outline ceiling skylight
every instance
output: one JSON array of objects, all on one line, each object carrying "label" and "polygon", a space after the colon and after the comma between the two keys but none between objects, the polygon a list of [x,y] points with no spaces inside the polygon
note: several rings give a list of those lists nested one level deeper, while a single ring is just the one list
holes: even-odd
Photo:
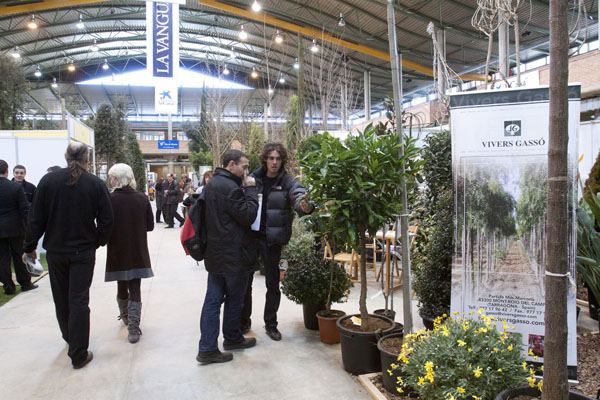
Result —
[{"label": "ceiling skylight", "polygon": [[[204,87],[209,88],[236,89],[251,89],[250,87],[237,83],[203,74],[193,71],[184,69],[180,69],[176,85],[183,88],[200,88]],[[150,70],[145,69],[111,76],[107,76],[79,82],[76,84],[83,85],[96,85],[117,86],[137,86],[150,87],[154,85]]]}]

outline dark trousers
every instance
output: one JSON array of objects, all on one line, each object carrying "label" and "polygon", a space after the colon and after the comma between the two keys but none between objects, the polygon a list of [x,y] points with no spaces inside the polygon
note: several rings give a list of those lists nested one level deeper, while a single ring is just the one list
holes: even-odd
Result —
[{"label": "dark trousers", "polygon": [[117,289],[118,287],[117,297],[120,299],[128,300],[137,302],[141,302],[141,278],[136,278],[129,280],[121,280],[117,281]]},{"label": "dark trousers", "polygon": [[[279,286],[279,279],[280,277],[279,266],[282,248],[280,245],[267,245],[266,235],[255,234],[255,244],[257,248],[265,269],[265,282],[267,290],[264,312],[264,320],[266,328],[273,328],[277,327],[277,312],[280,304],[281,294]],[[252,285],[254,273],[250,275],[244,300],[244,306],[241,321],[242,326],[250,326],[251,322],[252,306]]]},{"label": "dark trousers", "polygon": [[177,219],[180,224],[184,224],[184,220],[181,215],[177,212],[178,204],[179,203],[176,203],[172,204],[168,204],[168,209],[167,222],[169,226],[173,226],[174,224],[174,218]]},{"label": "dark trousers", "polygon": [[12,257],[17,282],[22,286],[26,286],[31,285],[31,279],[22,260],[23,250],[23,237],[10,237],[8,238],[0,238],[0,282],[3,283],[5,291],[11,291],[15,289],[15,285],[12,279],[12,274],[10,266],[10,262]]},{"label": "dark trousers", "polygon": [[69,344],[68,354],[74,366],[80,364],[86,360],[89,343],[90,324],[89,291],[92,282],[95,259],[95,249],[74,253],[47,253],[47,257],[52,293],[55,305],[56,315],[63,339]]},{"label": "dark trousers", "polygon": [[233,275],[220,275],[208,273],[207,289],[201,315],[200,324],[201,336],[199,344],[199,352],[205,352],[218,350],[218,345],[217,340],[219,335],[220,315],[221,304],[224,303],[223,322],[223,335],[225,343],[236,343],[243,340],[242,333],[240,327],[240,318],[243,305],[243,301],[248,281],[248,274]]},{"label": "dark trousers", "polygon": [[156,204],[156,221],[157,223],[160,222],[160,219],[162,211],[162,200],[161,202],[157,201]]}]

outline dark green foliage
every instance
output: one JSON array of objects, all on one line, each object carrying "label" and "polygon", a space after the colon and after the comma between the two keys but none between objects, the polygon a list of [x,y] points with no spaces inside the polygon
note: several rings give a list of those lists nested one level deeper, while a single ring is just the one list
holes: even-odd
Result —
[{"label": "dark green foliage", "polygon": [[249,146],[247,154],[249,158],[249,171],[251,172],[255,170],[261,166],[260,164],[259,157],[261,151],[265,144],[265,140],[264,133],[259,125],[255,123],[251,123]]},{"label": "dark green foliage", "polygon": [[210,150],[201,150],[196,152],[191,152],[189,155],[190,162],[196,171],[201,166],[212,166],[213,162],[212,153]]},{"label": "dark green foliage", "polygon": [[[600,217],[589,204],[588,200],[584,198],[582,204],[577,210],[577,255],[576,259],[577,263],[577,271],[579,275],[593,294],[596,299],[600,299],[600,233],[598,230],[598,221]],[[596,194],[590,195],[590,200],[594,203],[595,209],[600,209],[600,197]]]},{"label": "dark green foliage", "polygon": [[135,134],[130,130],[125,134],[126,154],[126,163],[132,168],[136,182],[138,191],[145,192],[147,180],[146,168],[143,160],[143,156],[141,151]]},{"label": "dark green foliage", "polygon": [[304,121],[303,120],[304,115],[300,108],[300,103],[297,95],[293,95],[289,99],[286,110],[286,122],[284,126],[284,132],[286,143],[286,148],[291,155],[298,145],[298,141],[301,136],[301,132]]},{"label": "dark green foliage", "polygon": [[95,140],[95,147],[97,162],[101,159],[107,164],[107,170],[116,162],[122,158],[121,154],[123,146],[123,137],[120,131],[120,125],[112,108],[109,104],[102,104],[97,109],[95,118],[93,120],[93,124]]},{"label": "dark green foliage", "polygon": [[16,62],[10,57],[0,54],[0,129],[17,129],[22,126],[22,122],[19,117],[23,111],[24,97],[28,88],[23,69],[20,64]]},{"label": "dark green foliage", "polygon": [[420,315],[430,317],[436,317],[449,312],[451,285],[451,269],[453,249],[453,232],[454,228],[453,213],[452,175],[451,154],[451,136],[449,132],[441,132],[428,135],[425,141],[425,145],[421,153],[424,161],[423,170],[426,186],[425,190],[421,192],[418,204],[412,217],[420,221],[413,258],[412,269],[412,282],[413,288],[419,299],[420,305]]},{"label": "dark green foliage", "polygon": [[597,208],[593,198],[592,194],[597,194],[600,190],[600,153],[599,153],[586,181],[584,187],[584,198],[591,209],[596,213],[600,213],[600,208]]}]

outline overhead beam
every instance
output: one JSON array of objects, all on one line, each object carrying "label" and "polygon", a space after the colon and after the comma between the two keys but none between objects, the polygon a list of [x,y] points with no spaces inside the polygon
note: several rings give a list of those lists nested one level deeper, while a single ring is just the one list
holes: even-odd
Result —
[{"label": "overhead beam", "polygon": [[79,95],[83,100],[87,106],[90,110],[92,114],[95,114],[95,112],[91,105],[87,99],[82,92],[79,85],[75,84],[74,85],[74,86]]},{"label": "overhead beam", "polygon": [[[253,20],[277,27],[293,32],[297,32],[309,37],[322,40],[386,61],[390,63],[390,57],[389,53],[384,51],[338,38],[324,31],[311,27],[301,26],[285,21],[262,12],[256,13],[252,11],[219,2],[212,0],[198,0],[199,4],[225,11]],[[409,60],[403,59],[402,66],[406,68],[421,72],[429,76],[433,76],[433,68]],[[485,80],[482,74],[464,74],[462,78],[470,80]]]},{"label": "overhead beam", "polygon": [[23,13],[42,10],[63,8],[87,4],[106,2],[110,0],[46,0],[41,2],[18,5],[0,5],[0,15]]}]

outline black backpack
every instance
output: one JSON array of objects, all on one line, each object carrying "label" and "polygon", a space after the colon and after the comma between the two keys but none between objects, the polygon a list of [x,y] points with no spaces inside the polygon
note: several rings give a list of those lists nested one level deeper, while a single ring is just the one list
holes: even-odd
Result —
[{"label": "black backpack", "polygon": [[207,232],[205,220],[205,198],[204,193],[201,193],[188,211],[180,236],[181,243],[186,254],[191,256],[195,261],[200,261],[204,260],[207,243]]}]

